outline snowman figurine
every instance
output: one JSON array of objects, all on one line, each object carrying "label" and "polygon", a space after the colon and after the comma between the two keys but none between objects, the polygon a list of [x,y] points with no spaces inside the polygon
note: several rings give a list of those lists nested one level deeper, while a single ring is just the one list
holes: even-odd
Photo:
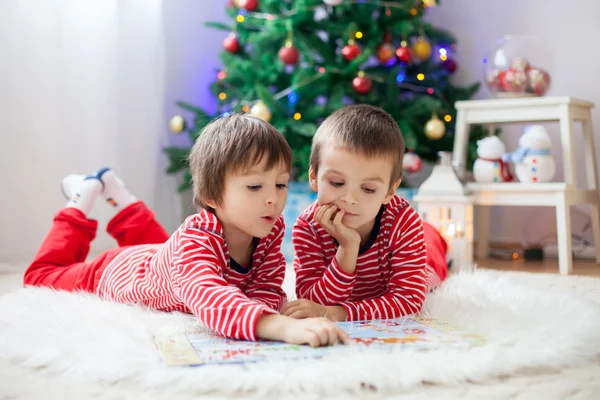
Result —
[{"label": "snowman figurine", "polygon": [[477,153],[478,157],[475,161],[473,168],[475,181],[482,183],[505,182],[509,182],[513,180],[508,164],[502,160],[502,156],[506,151],[505,144],[496,136],[490,136],[477,141]]},{"label": "snowman figurine", "polygon": [[548,134],[544,127],[540,125],[533,125],[526,127],[525,132],[519,140],[519,148],[513,153],[504,154],[502,158],[515,164],[515,173],[519,181],[524,183],[545,182],[549,182],[554,176],[556,169],[554,160],[550,154],[551,142]]}]

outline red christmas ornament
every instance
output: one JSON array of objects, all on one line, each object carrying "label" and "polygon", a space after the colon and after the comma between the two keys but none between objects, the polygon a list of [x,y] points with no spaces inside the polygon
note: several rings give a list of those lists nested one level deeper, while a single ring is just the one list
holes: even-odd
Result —
[{"label": "red christmas ornament", "polygon": [[378,47],[377,52],[377,57],[381,63],[386,64],[393,58],[395,54],[395,50],[394,46],[389,43],[385,43]]},{"label": "red christmas ornament", "polygon": [[398,58],[400,62],[407,64],[412,60],[412,53],[410,49],[405,45],[404,45],[396,49],[396,55]]},{"label": "red christmas ornament", "polygon": [[526,73],[528,78],[528,91],[533,92],[537,96],[542,96],[546,93],[550,86],[551,81],[550,74],[546,71],[540,68],[532,67],[527,69]]},{"label": "red christmas ornament", "polygon": [[358,76],[353,79],[352,84],[355,91],[360,94],[366,94],[371,90],[372,86],[372,82],[368,77],[364,76],[364,73],[360,72]]},{"label": "red christmas ornament", "polygon": [[486,82],[489,88],[493,90],[499,91],[503,91],[502,90],[504,79],[506,72],[498,70],[493,70],[488,73],[486,77]]},{"label": "red christmas ornament", "polygon": [[502,89],[507,92],[511,92],[516,93],[522,92],[526,89],[527,85],[527,75],[525,71],[509,68],[506,72],[502,84]]},{"label": "red christmas ornament", "polygon": [[456,71],[458,67],[457,62],[450,58],[447,58],[446,60],[442,62],[442,66],[448,73],[452,74]]},{"label": "red christmas ornament", "polygon": [[511,61],[510,68],[515,69],[513,70],[526,71],[530,66],[529,61],[523,58],[517,57]]},{"label": "red christmas ornament", "polygon": [[354,59],[361,54],[361,50],[359,46],[354,43],[350,43],[344,47],[341,52],[342,54],[346,59],[346,60],[350,61]]},{"label": "red christmas ornament", "polygon": [[422,166],[422,161],[420,157],[416,153],[409,151],[404,155],[403,162],[403,170],[409,173],[415,173],[421,170]]},{"label": "red christmas ornament", "polygon": [[288,65],[293,65],[297,63],[299,59],[299,52],[297,48],[291,43],[287,43],[286,45],[279,50],[278,56],[282,62]]},{"label": "red christmas ornament", "polygon": [[227,77],[227,73],[226,72],[222,70],[223,71],[218,72],[217,77],[217,78],[219,81],[225,79]]},{"label": "red christmas ornament", "polygon": [[239,8],[244,9],[248,11],[255,11],[258,7],[258,0],[238,0],[238,4]]},{"label": "red christmas ornament", "polygon": [[226,50],[232,53],[237,53],[240,49],[241,47],[236,35],[232,34],[233,35],[230,35],[224,40],[223,45],[225,49]]}]

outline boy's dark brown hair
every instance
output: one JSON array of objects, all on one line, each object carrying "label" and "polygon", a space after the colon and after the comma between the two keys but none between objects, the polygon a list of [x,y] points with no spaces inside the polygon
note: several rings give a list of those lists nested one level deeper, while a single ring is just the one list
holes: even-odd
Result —
[{"label": "boy's dark brown hair", "polygon": [[268,123],[260,119],[247,114],[234,114],[214,120],[205,127],[193,146],[189,155],[189,163],[193,184],[194,204],[199,207],[211,210],[206,201],[215,201],[218,205],[222,202],[224,191],[226,173],[237,173],[260,163],[264,156],[267,161],[267,170],[276,167],[279,163],[283,163],[287,169],[291,170],[292,155],[291,148],[281,133]]},{"label": "boy's dark brown hair", "polygon": [[369,158],[379,156],[390,157],[393,161],[393,166],[390,185],[402,178],[402,165],[405,149],[405,143],[401,132],[395,120],[386,112],[382,109],[374,106],[363,104],[347,106],[336,111],[324,120],[313,137],[310,159],[310,167],[316,172],[318,171],[321,149],[326,145],[331,144],[343,147],[352,152],[358,152]]}]

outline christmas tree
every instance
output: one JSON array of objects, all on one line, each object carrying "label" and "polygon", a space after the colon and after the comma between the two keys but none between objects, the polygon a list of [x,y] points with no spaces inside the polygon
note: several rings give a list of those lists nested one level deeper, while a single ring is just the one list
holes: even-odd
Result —
[{"label": "christmas tree", "polygon": [[[435,160],[439,151],[452,151],[454,123],[456,115],[455,101],[470,99],[478,89],[478,83],[465,88],[453,86],[449,80],[457,68],[455,39],[449,32],[439,29],[423,20],[428,8],[436,5],[436,0],[237,0],[228,2],[227,11],[232,23],[208,23],[212,27],[224,31],[223,68],[217,74],[211,90],[219,100],[217,114],[209,114],[200,107],[183,102],[176,103],[191,113],[193,121],[187,124],[182,116],[175,116],[170,123],[173,132],[187,132],[194,141],[205,125],[214,118],[234,112],[248,112],[269,122],[285,135],[294,152],[294,177],[299,180],[306,180],[311,139],[321,121],[334,111],[349,103],[366,103],[382,107],[395,118],[402,131],[413,165],[407,168],[418,168],[420,159]],[[190,148],[171,147],[164,149],[170,160],[169,173],[184,171],[186,178],[180,189],[184,190],[191,185],[186,156]],[[476,157],[475,141],[485,135],[480,126],[470,135],[469,166]]]}]

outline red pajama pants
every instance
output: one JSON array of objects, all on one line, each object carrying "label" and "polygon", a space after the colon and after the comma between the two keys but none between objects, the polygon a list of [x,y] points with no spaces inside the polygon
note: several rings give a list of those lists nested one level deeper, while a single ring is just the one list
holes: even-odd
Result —
[{"label": "red pajama pants", "polygon": [[90,248],[90,243],[96,237],[97,221],[88,219],[80,210],[73,208],[65,208],[59,211],[54,218],[52,226],[35,257],[33,262],[26,271],[24,277],[24,285],[52,287],[57,290],[95,292],[103,272],[107,265],[126,247],[134,245],[165,243],[170,236],[165,230],[155,219],[154,213],[141,201],[132,204],[120,211],[109,223],[107,227],[107,232],[116,239],[119,247],[105,252],[90,262],[85,262]]},{"label": "red pajama pants", "polygon": [[424,239],[427,251],[427,264],[433,268],[442,281],[445,280],[448,274],[448,265],[446,255],[448,247],[447,243],[443,237],[439,233],[436,228],[427,222],[423,222],[424,234]]}]

